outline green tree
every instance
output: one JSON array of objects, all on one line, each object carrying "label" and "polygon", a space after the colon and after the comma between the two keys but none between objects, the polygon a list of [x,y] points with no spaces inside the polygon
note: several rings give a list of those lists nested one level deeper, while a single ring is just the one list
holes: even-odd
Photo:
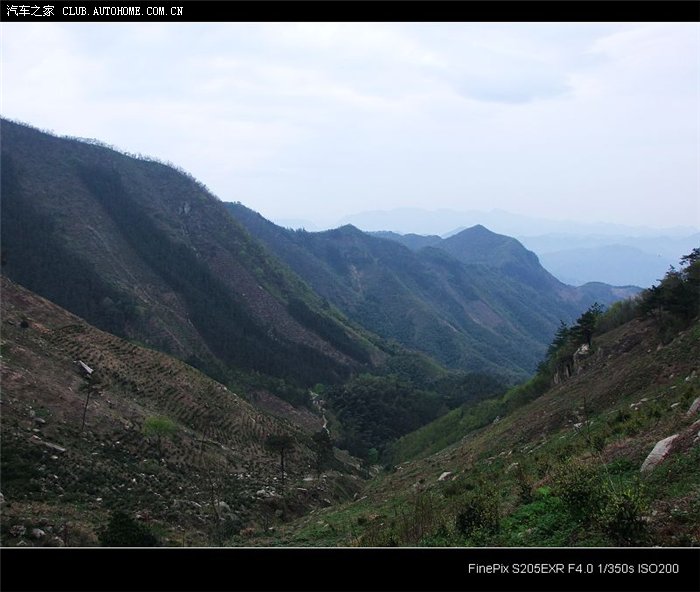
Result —
[{"label": "green tree", "polygon": [[293,448],[294,441],[288,434],[271,434],[265,441],[266,448],[272,452],[280,454],[281,483],[281,487],[284,488],[285,472],[285,453]]},{"label": "green tree", "polygon": [[325,429],[321,429],[313,434],[312,439],[312,447],[316,455],[316,468],[319,475],[323,470],[331,467],[334,459],[333,446],[329,432]]},{"label": "green tree", "polygon": [[587,309],[577,320],[576,324],[572,329],[573,335],[578,339],[580,343],[585,343],[590,347],[592,344],[592,338],[596,325],[598,319],[603,312],[603,308],[599,303],[595,302],[592,306]]},{"label": "green tree", "polygon": [[163,438],[169,438],[173,436],[177,430],[176,424],[168,417],[164,416],[154,416],[146,419],[143,430],[145,435],[148,437],[154,437],[156,441],[159,458],[162,458],[162,442]]}]

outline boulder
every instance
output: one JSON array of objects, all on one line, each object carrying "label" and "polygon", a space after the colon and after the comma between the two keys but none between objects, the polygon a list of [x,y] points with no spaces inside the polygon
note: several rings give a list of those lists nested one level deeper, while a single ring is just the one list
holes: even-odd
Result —
[{"label": "boulder", "polygon": [[443,472],[438,479],[438,481],[444,481],[453,473],[450,471],[445,471],[447,472]]},{"label": "boulder", "polygon": [[657,442],[650,454],[647,457],[643,463],[640,470],[642,472],[648,472],[652,470],[668,456],[673,442],[678,437],[678,433]]},{"label": "boulder", "polygon": [[700,411],[700,397],[697,397],[691,405],[687,413],[688,416],[692,416]]}]

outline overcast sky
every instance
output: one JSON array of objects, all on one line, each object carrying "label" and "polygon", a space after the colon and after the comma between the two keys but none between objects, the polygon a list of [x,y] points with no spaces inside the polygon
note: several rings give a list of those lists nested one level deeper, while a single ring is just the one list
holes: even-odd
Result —
[{"label": "overcast sky", "polygon": [[406,207],[490,210],[494,208],[541,217],[655,226],[700,225],[700,24],[567,24],[495,23],[410,24],[246,23],[193,24],[2,23],[2,115],[62,134],[97,138],[123,149],[172,161],[192,173],[224,201],[240,201],[271,219],[307,219],[323,226],[360,211]]}]

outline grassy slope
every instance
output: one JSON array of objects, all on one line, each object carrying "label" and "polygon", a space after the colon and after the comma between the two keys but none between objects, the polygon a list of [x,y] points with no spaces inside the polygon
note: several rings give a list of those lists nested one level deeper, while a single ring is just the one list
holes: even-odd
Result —
[{"label": "grassy slope", "polygon": [[[273,525],[280,517],[308,510],[343,492],[342,487],[330,492],[321,480],[304,481],[314,463],[309,434],[287,422],[267,415],[227,388],[180,361],[104,332],[2,277],[2,492],[4,496],[1,528],[2,544],[60,544],[67,529],[70,545],[95,545],[98,528],[105,526],[109,512],[118,509],[144,516],[168,544],[213,544],[223,536],[251,525],[258,527]],[[279,457],[265,449],[264,440],[270,433],[289,433],[295,444],[286,457],[287,482],[286,495],[269,497],[256,493],[263,489],[279,492]],[[168,416],[176,425],[175,434],[163,439],[161,456],[155,439],[143,433],[147,417]],[[90,381],[79,374],[74,361],[80,359],[96,370]],[[217,519],[213,502],[226,502],[230,508]],[[355,478],[335,476],[350,491],[357,487]],[[48,533],[40,540],[30,539],[29,532],[36,526]],[[12,536],[16,525],[27,529],[26,536]],[[85,428],[81,433],[82,417],[89,392]],[[46,443],[58,445],[65,452],[49,447]],[[305,491],[295,489],[303,484]]]},{"label": "grassy slope", "polygon": [[[690,416],[686,412],[700,393],[700,324],[696,324],[667,344],[662,344],[652,323],[635,320],[597,338],[594,353],[582,362],[580,374],[506,416],[466,435],[460,442],[423,459],[404,463],[369,484],[360,501],[315,513],[313,519],[303,519],[273,539],[264,539],[265,544],[356,545],[410,544],[415,545],[625,545],[618,532],[603,527],[593,519],[581,520],[566,502],[566,470],[578,466],[581,475],[588,471],[593,475],[590,487],[605,487],[620,494],[638,492],[647,535],[642,544],[685,545],[700,543],[700,449],[698,415]],[[480,531],[465,535],[456,528],[456,518],[478,491],[496,500],[500,517],[500,531]],[[674,434],[680,434],[671,455],[651,473],[640,475],[640,466],[657,441]],[[451,474],[443,482],[437,479],[448,470]]]}]

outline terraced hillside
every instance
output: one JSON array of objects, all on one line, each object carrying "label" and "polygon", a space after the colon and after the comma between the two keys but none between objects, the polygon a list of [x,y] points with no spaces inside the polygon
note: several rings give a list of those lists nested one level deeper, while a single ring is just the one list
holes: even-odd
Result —
[{"label": "terraced hillside", "polygon": [[[670,340],[653,319],[635,319],[594,338],[591,351],[577,357],[573,375],[534,400],[511,409],[507,404],[498,407],[504,415],[489,414],[497,407],[492,402],[452,411],[455,430],[463,425],[462,439],[436,453],[397,465],[368,485],[358,501],[327,509],[289,525],[272,537],[261,537],[260,544],[339,545],[448,545],[537,546],[700,545],[700,324],[697,320]],[[421,440],[427,451],[432,439],[446,429],[442,419],[406,437]],[[517,398],[517,388],[503,398]]]},{"label": "terraced hillside", "polygon": [[[358,488],[359,478],[332,472],[318,478],[311,434],[322,427],[322,417],[307,414],[304,428],[260,411],[240,396],[177,359],[100,331],[79,318],[2,277],[2,396],[1,403],[2,469],[2,519],[0,531],[3,545],[93,545],[113,512],[120,510],[137,516],[159,534],[164,544],[214,544],[242,530],[271,528],[280,521],[351,494]],[[288,436],[289,444],[285,457],[285,485],[281,481],[279,454],[266,447],[270,435]],[[93,371],[90,376],[78,361]]]}]

